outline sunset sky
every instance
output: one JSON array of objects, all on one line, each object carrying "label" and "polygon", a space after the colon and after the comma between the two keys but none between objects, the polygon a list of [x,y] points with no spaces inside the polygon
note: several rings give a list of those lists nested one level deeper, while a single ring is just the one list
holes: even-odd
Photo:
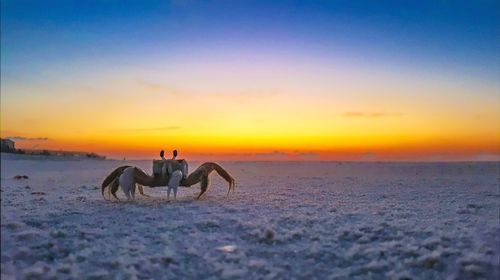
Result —
[{"label": "sunset sky", "polygon": [[14,138],[17,148],[90,151],[114,158],[156,158],[160,149],[178,149],[183,158],[194,160],[471,160],[499,160],[500,148],[500,1],[142,1],[33,1],[1,0],[1,138]]}]

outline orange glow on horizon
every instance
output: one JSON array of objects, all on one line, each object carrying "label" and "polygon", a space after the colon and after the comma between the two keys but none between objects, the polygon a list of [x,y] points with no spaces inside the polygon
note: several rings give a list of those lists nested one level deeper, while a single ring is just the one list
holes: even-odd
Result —
[{"label": "orange glow on horizon", "polygon": [[393,161],[432,161],[499,160],[500,148],[497,139],[487,140],[472,139],[468,141],[447,140],[437,141],[411,141],[411,139],[395,139],[391,141],[383,137],[370,139],[360,142],[355,139],[345,138],[335,142],[335,136],[328,139],[321,138],[311,139],[305,138],[287,139],[283,138],[265,139],[245,139],[204,138],[206,143],[191,141],[183,141],[182,137],[161,138],[165,140],[158,140],[154,138],[128,137],[129,138],[106,139],[95,138],[84,141],[77,139],[37,141],[18,141],[15,147],[29,149],[33,148],[33,142],[38,142],[37,149],[80,151],[94,152],[116,159],[149,159],[156,158],[161,149],[169,150],[178,149],[182,157],[191,160],[232,160],[236,161],[255,160],[318,160]]},{"label": "orange glow on horizon", "polygon": [[[195,160],[439,160],[498,160],[500,153],[500,110],[496,97],[496,87],[431,84],[416,87],[410,82],[380,77],[370,85],[360,85],[349,80],[310,88],[289,85],[277,90],[265,90],[269,85],[246,92],[245,87],[256,88],[252,84],[220,85],[224,90],[214,91],[195,88],[174,88],[116,77],[104,84],[95,83],[96,90],[74,86],[19,87],[11,88],[2,86],[2,90],[12,93],[8,100],[1,99],[1,137],[21,136],[28,139],[16,142],[19,148],[32,149],[69,150],[95,152],[113,158],[156,158],[159,150],[178,149],[183,156]],[[28,101],[22,96],[25,91],[51,93],[57,102],[52,102],[45,95],[33,96]],[[214,88],[208,79],[196,81]],[[478,88],[485,94],[475,95]],[[41,137],[49,139],[45,141],[34,140]]]}]

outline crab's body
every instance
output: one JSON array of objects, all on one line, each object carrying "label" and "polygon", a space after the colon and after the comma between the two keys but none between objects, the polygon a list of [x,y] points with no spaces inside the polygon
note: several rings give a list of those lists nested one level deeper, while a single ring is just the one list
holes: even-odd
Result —
[{"label": "crab's body", "polygon": [[[235,181],[233,177],[217,163],[209,162],[203,163],[193,172],[186,177],[187,169],[187,162],[183,160],[157,160],[153,161],[153,176],[149,175],[139,168],[130,166],[121,166],[112,171],[105,179],[102,184],[102,193],[104,197],[105,188],[109,187],[110,193],[116,198],[116,193],[120,185],[128,199],[134,199],[135,195],[135,187],[138,183],[139,192],[143,195],[145,195],[141,186],[156,187],[169,187],[168,196],[173,188],[175,197],[176,195],[178,186],[187,187],[200,183],[201,187],[201,191],[197,198],[199,198],[207,191],[209,182],[208,175],[214,171],[214,170],[229,183],[228,192],[235,187]],[[164,168],[163,164],[167,164],[169,171],[168,175],[160,171]]]}]

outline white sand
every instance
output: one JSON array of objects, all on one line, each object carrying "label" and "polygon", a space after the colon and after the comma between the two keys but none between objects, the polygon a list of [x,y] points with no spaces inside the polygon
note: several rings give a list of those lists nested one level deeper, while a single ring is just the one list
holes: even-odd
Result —
[{"label": "white sand", "polygon": [[[105,175],[124,162],[91,160],[66,160],[3,154],[1,165],[1,279],[20,278],[77,278],[108,279],[185,278],[310,279],[365,278],[474,279],[499,279],[500,227],[499,163],[426,164],[360,163],[221,163],[238,181],[236,192],[225,200],[227,184],[214,174],[208,195],[199,201],[194,200],[200,186],[179,189],[178,202],[166,203],[165,188],[145,189],[153,198],[138,197],[136,202],[107,202],[100,195],[100,184]],[[150,162],[133,162],[150,172]],[[12,180],[13,175],[29,175],[29,180]],[[198,165],[191,162],[192,170]]]}]

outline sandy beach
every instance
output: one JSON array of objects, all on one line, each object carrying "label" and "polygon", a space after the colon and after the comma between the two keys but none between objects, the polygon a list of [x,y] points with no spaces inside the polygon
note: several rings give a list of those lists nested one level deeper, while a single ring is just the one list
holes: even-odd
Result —
[{"label": "sandy beach", "polygon": [[[178,202],[167,203],[166,188],[144,189],[151,197],[138,196],[135,202],[104,201],[100,192],[101,181],[114,167],[125,164],[121,161],[10,155],[2,154],[1,171],[1,279],[187,279],[409,279],[498,279],[500,247],[499,204],[499,163],[357,163],[333,162],[220,162],[237,180],[236,191],[226,198],[227,184],[219,177],[212,175],[211,187],[203,199],[195,200],[200,186],[179,189]],[[150,161],[125,162],[138,166],[151,173]],[[14,180],[14,175],[27,175],[29,179]],[[194,170],[199,163],[190,163],[190,169]],[[119,191],[119,198],[124,199],[123,193]]]}]

